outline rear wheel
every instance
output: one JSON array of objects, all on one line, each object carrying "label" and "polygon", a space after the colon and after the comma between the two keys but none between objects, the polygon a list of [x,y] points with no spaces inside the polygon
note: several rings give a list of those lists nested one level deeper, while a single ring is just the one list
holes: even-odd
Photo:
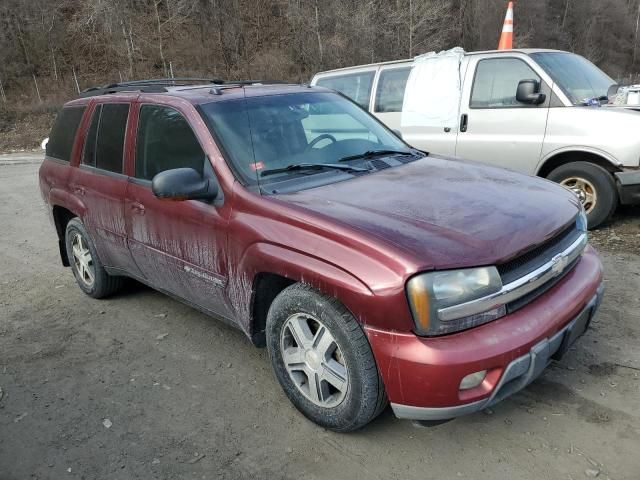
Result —
[{"label": "rear wheel", "polygon": [[124,278],[108,275],[98,256],[93,242],[81,221],[77,218],[72,218],[67,225],[65,235],[65,243],[70,264],[78,285],[86,294],[94,298],[103,298],[116,292],[123,284]]},{"label": "rear wheel", "polygon": [[590,229],[597,227],[608,219],[614,213],[618,203],[618,197],[615,183],[612,174],[600,166],[587,162],[573,162],[558,167],[549,174],[548,179],[556,182],[575,193],[581,202],[587,215],[588,225]]},{"label": "rear wheel", "polygon": [[346,432],[355,430],[368,423],[381,413],[387,403],[385,392],[369,343],[361,327],[346,308],[334,298],[323,295],[306,285],[294,284],[283,291],[274,301],[269,310],[266,329],[268,350],[274,372],[285,393],[297,409],[313,422],[335,431]]}]

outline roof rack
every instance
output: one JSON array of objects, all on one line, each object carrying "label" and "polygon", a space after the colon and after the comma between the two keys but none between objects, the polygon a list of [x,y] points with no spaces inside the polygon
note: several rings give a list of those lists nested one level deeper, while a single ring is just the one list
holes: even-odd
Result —
[{"label": "roof rack", "polygon": [[108,84],[106,85],[87,88],[80,93],[80,97],[88,97],[123,92],[139,91],[145,93],[162,93],[168,91],[166,87],[186,86],[192,84],[214,85],[209,92],[216,95],[221,95],[224,89],[234,88],[249,85],[254,85],[287,84],[288,82],[279,81],[249,80],[225,81],[220,79],[202,78],[159,78],[155,79],[139,80]]},{"label": "roof rack", "polygon": [[205,84],[222,84],[226,83],[222,79],[202,78],[190,78],[163,78],[139,80],[115,83],[87,88],[80,93],[80,97],[87,97],[115,93],[123,91],[139,91],[147,93],[160,93],[168,91],[165,87],[182,86],[196,83]]}]

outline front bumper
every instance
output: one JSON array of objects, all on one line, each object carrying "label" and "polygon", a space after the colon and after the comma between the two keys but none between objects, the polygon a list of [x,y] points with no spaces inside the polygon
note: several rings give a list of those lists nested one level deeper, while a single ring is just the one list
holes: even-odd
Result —
[{"label": "front bumper", "polygon": [[629,171],[616,172],[615,174],[620,202],[625,205],[632,204],[640,204],[640,170],[627,170]]},{"label": "front bumper", "polygon": [[[474,412],[497,402],[523,388],[540,375],[551,359],[556,358],[568,348],[567,337],[572,342],[582,331],[580,325],[586,327],[602,296],[602,265],[594,248],[587,246],[581,259],[572,270],[548,291],[522,308],[502,318],[475,328],[447,336],[426,338],[410,333],[381,330],[365,326],[388,396],[397,417],[424,420],[442,420]],[[468,390],[460,390],[460,381],[468,375],[485,369],[487,373],[481,384]]]},{"label": "front bumper", "polygon": [[604,285],[601,284],[596,294],[578,315],[572,321],[550,338],[546,338],[539,342],[526,354],[517,358],[508,364],[496,387],[488,398],[459,406],[434,408],[412,406],[390,403],[395,415],[399,418],[426,421],[442,420],[454,418],[479,411],[497,403],[524,388],[540,376],[552,359],[559,359],[574,342],[580,336],[585,332],[602,299]]}]

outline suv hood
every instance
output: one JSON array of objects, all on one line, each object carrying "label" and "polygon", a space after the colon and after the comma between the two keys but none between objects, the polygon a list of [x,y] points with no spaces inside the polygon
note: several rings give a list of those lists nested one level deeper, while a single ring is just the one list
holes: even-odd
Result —
[{"label": "suv hood", "polygon": [[472,162],[429,156],[414,162],[341,182],[293,193],[274,195],[277,199],[323,215],[409,254],[419,268],[451,268],[497,264],[504,262],[545,241],[574,220],[579,210],[578,201],[570,192],[552,182]]}]

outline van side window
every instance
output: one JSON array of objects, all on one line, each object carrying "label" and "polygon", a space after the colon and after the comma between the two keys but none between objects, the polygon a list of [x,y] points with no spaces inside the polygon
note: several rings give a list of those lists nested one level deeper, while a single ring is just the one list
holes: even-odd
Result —
[{"label": "van side window", "polygon": [[371,93],[373,80],[375,72],[373,71],[364,72],[333,76],[319,79],[315,85],[338,91],[352,99],[364,109],[368,109]]},{"label": "van side window", "polygon": [[91,121],[85,141],[82,159],[82,164],[95,167],[95,159],[96,141],[99,122],[102,109],[102,105],[97,105],[92,115]]},{"label": "van side window", "polygon": [[405,89],[411,68],[399,68],[383,70],[380,74],[377,85],[374,110],[376,112],[401,112],[403,104]]},{"label": "van side window", "polygon": [[138,127],[136,147],[136,160],[135,177],[141,179],[152,180],[155,175],[166,170],[178,168],[193,168],[202,175],[204,166],[205,155],[187,120],[176,109],[157,105],[143,105],[141,108]]},{"label": "van side window", "polygon": [[85,110],[83,105],[78,107],[67,107],[62,109],[57,117],[51,132],[46,148],[46,156],[54,158],[68,162],[70,159],[77,131]]},{"label": "van side window", "polygon": [[483,109],[496,108],[526,108],[532,106],[520,103],[516,99],[516,93],[519,82],[526,79],[535,79],[540,81],[540,77],[522,60],[514,58],[495,58],[478,61],[470,104],[471,108]]}]

